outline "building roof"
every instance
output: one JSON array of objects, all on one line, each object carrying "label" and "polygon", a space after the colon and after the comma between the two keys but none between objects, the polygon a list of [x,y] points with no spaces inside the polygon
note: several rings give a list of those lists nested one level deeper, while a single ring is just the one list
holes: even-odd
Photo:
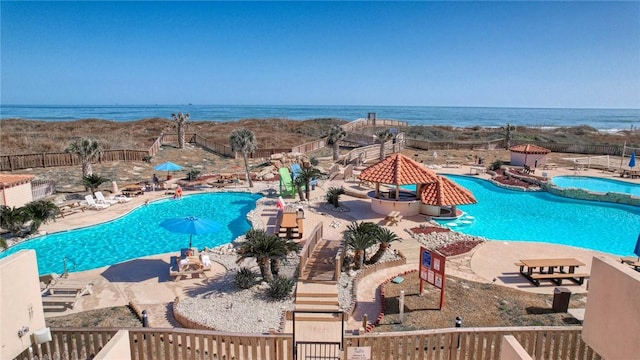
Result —
[{"label": "building roof", "polygon": [[518,145],[510,147],[509,150],[513,152],[529,154],[547,154],[551,152],[551,150],[536,145],[530,144],[520,144],[522,145]]},{"label": "building roof", "polygon": [[8,188],[20,185],[31,181],[36,177],[33,175],[18,175],[4,174],[0,174],[0,189]]},{"label": "building roof", "polygon": [[437,206],[449,206],[465,204],[473,204],[477,202],[474,196],[470,191],[445,177],[441,176],[437,176],[437,181],[426,185],[422,189],[420,196],[422,203]]},{"label": "building roof", "polygon": [[401,185],[431,183],[437,181],[437,176],[435,173],[409,157],[399,153],[396,153],[389,156],[385,159],[369,167],[361,172],[358,179],[379,183]]}]

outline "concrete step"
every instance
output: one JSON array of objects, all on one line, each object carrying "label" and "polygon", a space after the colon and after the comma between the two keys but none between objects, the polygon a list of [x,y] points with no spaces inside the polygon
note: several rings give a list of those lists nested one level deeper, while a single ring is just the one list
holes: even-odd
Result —
[{"label": "concrete step", "polygon": [[306,297],[304,296],[300,297],[296,296],[295,304],[304,304],[327,305],[339,305],[338,297],[337,296],[333,297]]},{"label": "concrete step", "polygon": [[306,282],[298,281],[296,288],[296,296],[307,297],[333,297],[337,298],[338,294],[337,286],[334,282],[329,284],[325,283]]},{"label": "concrete step", "polygon": [[339,311],[341,307],[337,304],[330,304],[332,305],[326,304],[295,304],[295,310],[306,311],[310,310],[319,311]]}]

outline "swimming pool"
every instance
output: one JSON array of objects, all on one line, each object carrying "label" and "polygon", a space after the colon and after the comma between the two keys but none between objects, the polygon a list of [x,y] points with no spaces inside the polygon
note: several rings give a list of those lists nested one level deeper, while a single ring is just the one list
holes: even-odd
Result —
[{"label": "swimming pool", "polygon": [[561,197],[545,192],[525,192],[505,189],[497,186],[488,181],[464,176],[446,175],[452,180],[471,191],[477,199],[477,204],[458,206],[474,218],[451,221],[439,221],[444,225],[452,222],[456,226],[449,226],[456,231],[495,240],[538,241],[580,247],[624,256],[633,254],[634,245],[640,231],[640,208],[636,206],[579,200]]},{"label": "swimming pool", "polygon": [[561,188],[578,188],[593,192],[604,193],[609,193],[607,192],[628,194],[634,196],[640,197],[640,185],[622,181],[584,176],[557,176],[552,178],[552,183]]},{"label": "swimming pool", "polygon": [[158,226],[164,219],[192,216],[214,220],[222,225],[221,230],[213,234],[193,235],[193,246],[198,248],[218,246],[230,242],[247,231],[250,227],[245,215],[255,208],[259,195],[247,193],[226,192],[188,195],[178,200],[165,199],[137,208],[128,214],[115,220],[89,227],[52,234],[23,242],[0,254],[0,259],[22,249],[35,249],[37,256],[39,274],[55,273],[63,273],[63,258],[69,258],[67,264],[70,271],[82,271],[106,266],[141,257],[170,252],[178,253],[181,248],[189,247],[189,235],[173,233]]}]

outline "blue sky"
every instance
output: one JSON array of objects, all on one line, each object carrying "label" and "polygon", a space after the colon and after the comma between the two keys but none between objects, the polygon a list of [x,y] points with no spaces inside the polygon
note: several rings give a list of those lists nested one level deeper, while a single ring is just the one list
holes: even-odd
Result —
[{"label": "blue sky", "polygon": [[1,2],[1,97],[2,104],[96,105],[101,104],[157,104],[388,105],[538,107],[609,108],[640,108],[640,2],[92,2]]}]

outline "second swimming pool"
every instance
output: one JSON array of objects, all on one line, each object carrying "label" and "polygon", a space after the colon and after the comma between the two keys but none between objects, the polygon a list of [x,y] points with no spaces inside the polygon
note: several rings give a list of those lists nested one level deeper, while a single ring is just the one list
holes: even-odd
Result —
[{"label": "second swimming pool", "polygon": [[557,176],[552,178],[552,183],[561,188],[578,188],[593,192],[604,193],[617,193],[628,194],[633,196],[640,197],[640,184],[636,184],[617,180],[583,176]]},{"label": "second swimming pool", "polygon": [[189,235],[173,233],[158,226],[165,219],[193,216],[214,220],[222,225],[222,229],[213,234],[193,236],[193,246],[198,248],[213,247],[228,243],[246,232],[251,227],[245,216],[256,207],[256,202],[261,196],[257,194],[227,192],[223,193],[211,193],[186,196],[178,200],[168,199],[158,201],[138,208],[125,216],[109,222],[80,229],[52,234],[23,242],[0,254],[1,258],[23,249],[35,249],[37,256],[39,274],[55,273],[63,273],[63,259],[67,258],[70,271],[79,271],[93,269],[145,256],[170,252],[178,253],[181,248],[189,247]]},{"label": "second swimming pool", "polygon": [[580,247],[620,255],[632,255],[635,242],[640,232],[640,208],[634,206],[573,199],[561,197],[545,192],[523,192],[501,188],[485,180],[462,176],[446,175],[451,179],[471,191],[477,199],[477,204],[459,206],[458,208],[473,216],[473,219],[460,219],[456,221],[440,221],[444,225],[463,233],[480,236],[494,240],[512,240],[545,242]]}]

